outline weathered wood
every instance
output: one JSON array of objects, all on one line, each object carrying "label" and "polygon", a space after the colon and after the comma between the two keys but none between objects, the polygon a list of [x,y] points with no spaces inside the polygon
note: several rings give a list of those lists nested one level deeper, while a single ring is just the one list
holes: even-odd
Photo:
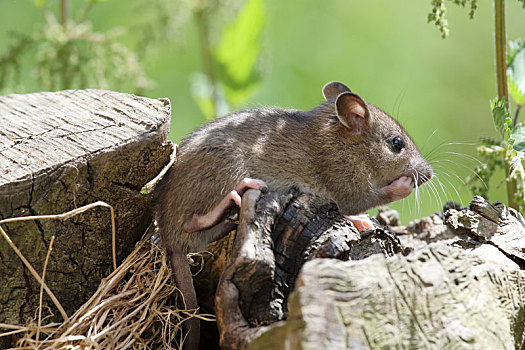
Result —
[{"label": "weathered wood", "polygon": [[472,254],[461,249],[447,246],[441,243],[434,243],[406,257],[398,256],[387,258],[377,255],[363,261],[345,262],[326,260],[314,260],[304,266],[300,276],[301,285],[291,299],[289,319],[263,335],[252,343],[251,349],[351,349],[386,348],[445,349],[457,348],[470,349],[514,349],[514,340],[511,334],[511,326],[520,309],[520,301],[525,290],[525,277],[521,271],[497,269]]},{"label": "weathered wood", "polygon": [[[215,305],[218,326],[221,337],[221,347],[242,349],[247,347],[251,339],[265,330],[265,326],[286,318],[288,297],[294,286],[300,269],[305,262],[317,257],[348,259],[363,259],[373,254],[380,253],[390,256],[400,251],[399,242],[395,236],[381,229],[361,234],[340,215],[335,205],[326,203],[318,198],[294,192],[284,196],[273,192],[264,193],[260,195],[259,191],[251,190],[244,194],[237,231],[229,259],[219,252],[220,247],[229,244],[228,240],[210,247],[214,258],[205,263],[216,266],[215,261],[228,262],[219,266],[225,269],[218,284]],[[219,274],[211,274],[209,270],[204,270],[196,278],[196,287],[202,305],[210,305],[209,299],[213,296],[201,291],[214,289],[208,287]]]},{"label": "weathered wood", "polygon": [[[303,267],[289,301],[288,319],[266,327],[264,331],[250,343],[250,349],[332,349],[407,348],[446,349],[452,348],[473,349],[505,349],[524,347],[525,273],[520,268],[522,256],[523,219],[520,214],[506,208],[499,203],[491,204],[476,196],[469,209],[451,209],[443,215],[435,215],[399,229],[397,231],[413,231],[411,242],[417,243],[418,248],[407,256],[397,255],[389,258],[379,254],[360,261],[347,261],[316,259],[306,263]],[[420,243],[431,240],[437,243]]]},{"label": "weathered wood", "polygon": [[516,212],[513,208],[508,208],[500,202],[496,202],[492,204],[485,201],[482,197],[476,196],[470,204],[469,210],[455,211],[457,210],[451,210],[447,212],[446,219],[447,224],[455,229],[464,230],[474,237],[478,238],[483,242],[489,243],[495,246],[501,251],[515,260],[519,260],[521,264],[525,264],[525,221],[520,213]]},{"label": "weathered wood", "polygon": [[[152,219],[151,198],[140,194],[141,187],[154,177],[169,160],[171,145],[166,143],[170,120],[170,105],[167,99],[154,100],[121,93],[97,90],[73,90],[52,93],[0,96],[0,218],[61,213],[101,199],[115,208],[117,225],[117,260],[125,258]],[[111,223],[108,209],[101,208],[90,211],[63,222],[53,221],[22,222],[6,226],[8,234],[32,265],[41,273],[50,238],[56,236],[46,274],[46,282],[70,314],[89,297],[102,279],[112,270],[111,255]],[[30,318],[34,318],[38,303],[39,286],[4,240],[0,240],[0,323],[25,324]],[[54,306],[44,297],[44,310],[54,310]]]}]

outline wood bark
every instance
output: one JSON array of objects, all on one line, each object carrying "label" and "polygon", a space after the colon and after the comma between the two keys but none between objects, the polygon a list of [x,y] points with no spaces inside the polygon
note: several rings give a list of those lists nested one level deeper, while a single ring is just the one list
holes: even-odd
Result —
[{"label": "wood bark", "polygon": [[[169,160],[173,147],[166,143],[170,120],[170,104],[168,99],[149,99],[121,93],[97,90],[72,90],[52,93],[0,96],[0,219],[33,215],[59,214],[101,199],[115,208],[117,228],[117,257],[119,261],[125,258],[152,220],[152,199],[140,193],[142,186],[152,179]],[[41,274],[46,253],[52,235],[56,236],[46,274],[46,282],[69,314],[78,308],[96,289],[101,280],[112,271],[110,211],[105,208],[97,208],[65,221],[44,220],[19,222],[3,226],[13,241],[37,271]],[[40,287],[5,241],[0,240],[0,323],[25,324],[36,315]],[[54,319],[60,320],[60,315],[45,295],[43,308],[55,314]]]},{"label": "wood bark", "polygon": [[[401,227],[396,212],[384,208],[379,211],[377,219],[382,225],[371,231],[358,232],[340,216],[335,205],[325,204],[317,198],[294,192],[284,196],[250,190],[244,196],[236,235],[210,246],[213,256],[196,277],[196,286],[208,312],[216,312],[222,349],[314,349],[423,348],[432,349],[455,348],[475,349],[522,348],[525,344],[525,276],[520,267],[524,266],[525,236],[525,222],[520,214],[498,202],[491,204],[477,196],[466,209],[448,202],[443,211]],[[217,287],[215,305],[211,300]]]},{"label": "wood bark", "polygon": [[[374,231],[359,233],[352,224],[342,217],[333,203],[328,204],[319,198],[292,191],[286,195],[273,192],[261,193],[255,190],[249,190],[244,194],[236,234],[210,246],[210,250],[213,254],[207,258],[203,269],[195,276],[195,283],[202,312],[216,313],[222,348],[247,348],[252,338],[265,331],[269,325],[287,318],[288,309],[288,298],[296,283],[296,279],[304,263],[315,258],[333,258],[345,260],[359,260],[378,253],[389,256],[402,252],[400,242],[394,234],[380,228]],[[208,347],[213,343],[213,339],[203,338]]]},{"label": "wood bark", "polygon": [[331,259],[315,259],[304,264],[288,303],[288,319],[266,327],[249,345],[249,349],[374,349],[378,348],[423,349],[500,349],[523,348],[525,323],[525,275],[522,271],[525,229],[523,216],[499,203],[492,204],[476,196],[467,209],[454,209],[419,220],[405,227],[394,227],[401,235],[401,241],[415,246],[410,254],[389,256],[377,254],[360,261],[343,261]]}]

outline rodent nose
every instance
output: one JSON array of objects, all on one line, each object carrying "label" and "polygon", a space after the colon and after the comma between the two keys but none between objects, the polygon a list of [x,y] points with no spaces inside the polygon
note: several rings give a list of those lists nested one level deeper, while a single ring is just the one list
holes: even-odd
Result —
[{"label": "rodent nose", "polygon": [[417,179],[418,177],[418,183],[417,185],[419,186],[430,180],[433,176],[433,170],[431,166],[427,163],[425,165],[418,170],[418,174]]}]

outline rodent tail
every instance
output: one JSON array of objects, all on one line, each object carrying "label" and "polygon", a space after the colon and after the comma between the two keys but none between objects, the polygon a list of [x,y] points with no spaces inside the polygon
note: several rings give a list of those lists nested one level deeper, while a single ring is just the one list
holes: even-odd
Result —
[{"label": "rodent tail", "polygon": [[[171,259],[173,274],[177,287],[182,294],[186,310],[199,308],[193,282],[191,271],[185,254],[181,251],[174,251],[171,255]],[[193,317],[183,322],[182,329],[184,336],[183,350],[196,350],[199,348],[200,334],[200,318]]]}]

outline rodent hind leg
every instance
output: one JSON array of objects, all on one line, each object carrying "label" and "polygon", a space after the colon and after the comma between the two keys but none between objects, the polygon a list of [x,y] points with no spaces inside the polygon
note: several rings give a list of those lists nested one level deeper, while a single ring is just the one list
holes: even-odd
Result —
[{"label": "rodent hind leg", "polygon": [[189,233],[207,230],[220,223],[225,216],[229,209],[234,203],[239,206],[241,205],[241,194],[247,189],[256,189],[261,190],[267,186],[264,181],[258,179],[244,178],[240,183],[236,185],[235,189],[231,191],[212,209],[207,213],[203,215],[195,214],[189,220],[184,223],[183,228],[185,232]]}]

